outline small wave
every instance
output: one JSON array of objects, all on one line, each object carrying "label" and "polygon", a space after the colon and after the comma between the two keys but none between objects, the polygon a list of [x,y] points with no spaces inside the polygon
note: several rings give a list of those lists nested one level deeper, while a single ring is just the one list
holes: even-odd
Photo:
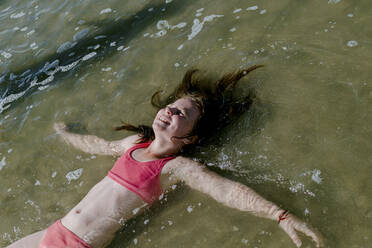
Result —
[{"label": "small wave", "polygon": [[[10,103],[18,99],[23,96],[26,92],[27,91],[23,91],[23,92],[17,94],[13,94],[8,96],[1,100],[0,101],[0,113],[2,113],[2,112],[10,107]],[[7,105],[8,103],[9,105]]]},{"label": "small wave", "polygon": [[[25,95],[30,90],[35,87],[40,91],[47,88],[49,84],[53,82],[55,78],[55,74],[59,72],[65,72],[70,70],[77,66],[81,61],[85,61],[90,59],[97,55],[96,51],[91,53],[87,54],[81,58],[67,65],[59,65],[60,61],[57,59],[50,63],[48,61],[36,74],[32,74],[30,69],[27,70],[20,75],[15,75],[11,72],[8,77],[10,81],[16,81],[18,88],[23,87],[22,91],[17,93],[7,95],[11,90],[10,88],[6,88],[4,93],[2,93],[2,98],[0,98],[0,114],[11,106],[11,103],[19,99]],[[0,82],[5,82],[7,74],[0,76]],[[40,75],[47,75],[47,77],[40,81]],[[124,51],[130,48],[128,47],[124,49]]]}]

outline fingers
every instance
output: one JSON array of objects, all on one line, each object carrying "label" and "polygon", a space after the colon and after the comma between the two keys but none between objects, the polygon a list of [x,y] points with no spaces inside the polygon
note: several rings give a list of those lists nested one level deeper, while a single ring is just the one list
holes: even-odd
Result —
[{"label": "fingers", "polygon": [[288,227],[284,228],[284,229],[288,235],[292,240],[297,247],[301,247],[302,243],[302,242],[298,236],[294,228],[290,227]]},{"label": "fingers", "polygon": [[65,130],[66,129],[66,125],[64,123],[60,122],[56,123],[54,123],[53,127],[56,132],[58,133]]},{"label": "fingers", "polygon": [[290,237],[297,247],[300,247],[302,243],[297,234],[296,231],[299,231],[303,233],[307,236],[312,238],[318,248],[323,246],[323,240],[321,239],[321,235],[315,232],[304,223],[295,216],[291,215],[288,215],[286,219],[281,222],[280,221],[280,226]]},{"label": "fingers", "polygon": [[316,243],[317,247],[321,247],[322,245],[322,241],[320,237],[316,233],[306,226],[306,224],[301,224],[303,225],[298,225],[296,228],[297,230],[302,232],[306,235],[312,238],[315,243]]}]

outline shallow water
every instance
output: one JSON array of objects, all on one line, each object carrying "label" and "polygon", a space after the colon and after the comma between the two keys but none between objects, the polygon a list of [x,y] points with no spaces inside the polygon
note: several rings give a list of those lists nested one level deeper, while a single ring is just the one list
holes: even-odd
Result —
[{"label": "shallow water", "polygon": [[[57,138],[52,128],[54,122],[74,123],[78,132],[95,134],[108,139],[118,139],[130,134],[110,131],[123,120],[137,124],[151,122],[154,112],[149,103],[150,95],[158,89],[173,89],[186,70],[193,67],[201,68],[216,77],[222,73],[256,64],[266,64],[264,68],[255,71],[240,83],[239,92],[255,90],[260,100],[250,111],[216,137],[209,147],[203,147],[194,156],[222,175],[245,184],[305,220],[323,234],[328,247],[372,247],[372,188],[371,184],[372,94],[371,69],[372,45],[372,2],[366,0],[266,1],[192,1],[87,1],[19,1],[0,2],[0,208],[0,247],[4,246],[28,234],[45,228],[68,211],[104,176],[114,163],[115,158],[85,154],[66,145]],[[111,247],[294,247],[289,238],[272,222],[222,206],[207,196],[181,186],[163,202],[144,215],[132,221],[118,234]],[[310,240],[303,237],[304,247],[312,247]]]}]

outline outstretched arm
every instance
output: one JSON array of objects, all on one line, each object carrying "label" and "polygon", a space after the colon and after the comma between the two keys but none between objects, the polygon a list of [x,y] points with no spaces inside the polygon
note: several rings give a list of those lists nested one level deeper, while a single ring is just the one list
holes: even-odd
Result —
[{"label": "outstretched arm", "polygon": [[119,156],[125,152],[129,148],[130,148],[139,137],[138,135],[129,136],[121,140],[113,141],[107,141],[103,139],[93,135],[83,135],[72,133],[67,131],[67,126],[63,123],[55,123],[54,126],[56,133],[60,135],[67,143],[72,145],[76,148],[90,154],[107,155]]},{"label": "outstretched arm", "polygon": [[310,229],[306,224],[293,215],[287,213],[272,202],[266,200],[249,187],[222,177],[196,162],[186,158],[179,157],[167,163],[169,164],[166,168],[177,178],[183,181],[192,188],[207,194],[219,202],[229,207],[243,211],[247,211],[257,216],[267,218],[275,221],[279,221],[279,225],[290,237],[297,246],[300,247],[302,243],[297,235],[296,231],[299,231],[311,237],[316,243],[319,248],[321,244],[321,241],[317,234]]}]

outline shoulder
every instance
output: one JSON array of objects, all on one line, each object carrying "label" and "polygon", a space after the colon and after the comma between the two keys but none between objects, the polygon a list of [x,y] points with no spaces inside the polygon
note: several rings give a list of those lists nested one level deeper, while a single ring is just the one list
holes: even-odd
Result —
[{"label": "shoulder", "polygon": [[137,134],[133,135],[127,137],[122,140],[122,142],[123,146],[127,149],[126,150],[134,146],[135,144],[136,146],[136,143],[141,137]]},{"label": "shoulder", "polygon": [[177,175],[184,173],[191,170],[196,170],[201,169],[206,167],[200,163],[189,158],[187,158],[182,156],[178,156],[168,162],[167,162],[162,171],[165,173],[169,173]]},{"label": "shoulder", "polygon": [[132,135],[120,140],[115,141],[111,141],[110,144],[111,148],[116,151],[116,155],[120,155],[124,154],[127,150],[134,146],[140,137],[138,134],[134,134],[136,135]]}]

